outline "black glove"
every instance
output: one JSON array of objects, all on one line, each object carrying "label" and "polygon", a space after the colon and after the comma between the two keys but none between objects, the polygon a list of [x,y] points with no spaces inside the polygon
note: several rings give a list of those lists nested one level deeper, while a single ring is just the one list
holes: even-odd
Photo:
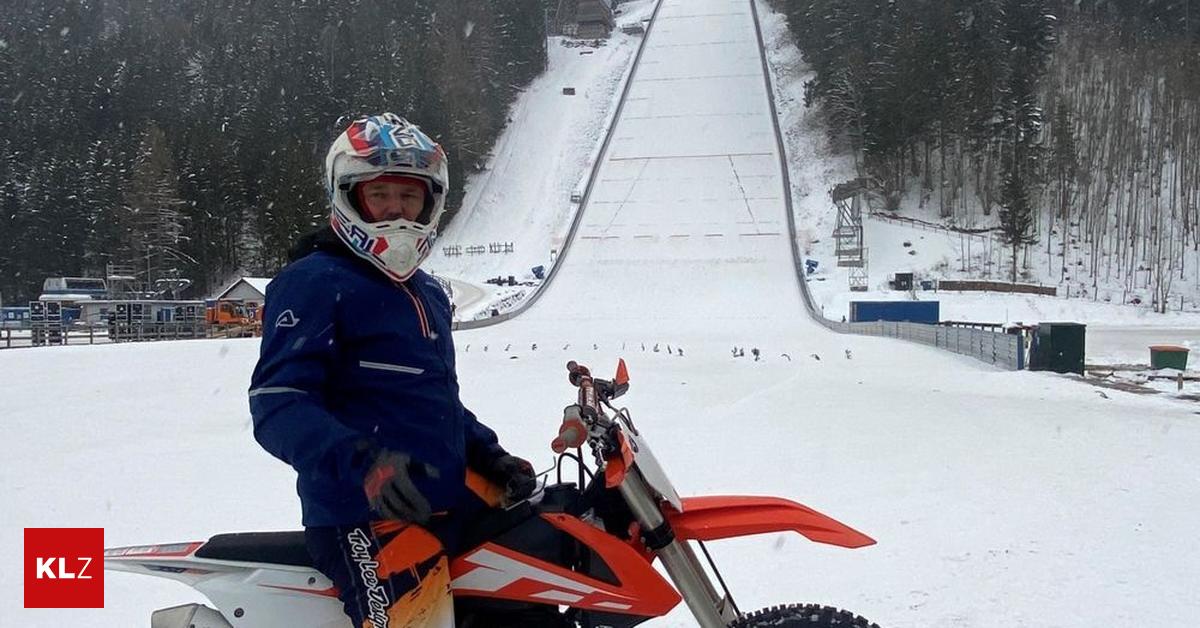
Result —
[{"label": "black glove", "polygon": [[423,525],[427,523],[431,516],[431,507],[427,499],[417,488],[412,479],[414,472],[436,476],[436,469],[425,465],[413,462],[408,455],[381,449],[375,456],[374,461],[365,478],[363,488],[372,509],[384,519],[404,521]]},{"label": "black glove", "polygon": [[495,459],[484,469],[480,470],[481,474],[489,480],[505,488],[504,505],[511,505],[527,498],[533,493],[537,485],[535,473],[531,463],[521,458],[509,454],[505,454]]}]

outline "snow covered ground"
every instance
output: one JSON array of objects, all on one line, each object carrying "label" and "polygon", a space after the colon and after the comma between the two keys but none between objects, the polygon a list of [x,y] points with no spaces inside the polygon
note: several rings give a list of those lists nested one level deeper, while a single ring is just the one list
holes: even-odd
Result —
[{"label": "snow covered ground", "polygon": [[[854,551],[815,545],[797,536],[769,535],[710,545],[743,609],[807,600],[849,608],[889,628],[1085,628],[1153,622],[1156,627],[1190,628],[1200,612],[1200,541],[1196,537],[1200,424],[1187,403],[1090,387],[1067,376],[995,370],[971,359],[902,341],[832,334],[804,317],[792,264],[764,89],[746,0],[665,0],[630,94],[639,102],[618,125],[579,235],[545,297],[512,322],[456,334],[460,379],[466,404],[497,430],[506,446],[546,467],[563,406],[573,399],[562,365],[572,358],[608,373],[620,356],[629,362],[633,387],[624,400],[683,495],[738,493],[786,496],[816,508],[874,537],[878,545]],[[253,442],[245,394],[259,343],[243,339],[0,351],[0,426],[0,469],[0,626],[125,628],[146,623],[149,610],[200,598],[180,584],[126,574],[108,573],[104,610],[22,610],[20,527],[104,526],[109,546],[202,539],[219,532],[295,528],[300,517],[292,472]],[[645,625],[660,628],[695,625],[683,608]],[[491,237],[484,229],[463,241]]]},{"label": "snow covered ground", "polygon": [[[879,339],[769,331],[778,321],[751,318],[717,326],[710,340],[670,334],[624,333],[621,321],[581,326],[570,321],[520,330],[502,326],[458,334],[459,366],[466,403],[496,428],[508,446],[546,466],[561,410],[572,398],[562,370],[566,359],[579,359],[607,373],[623,355],[630,365],[634,386],[625,400],[684,494],[742,493],[786,496],[821,510],[877,538],[879,545],[854,551],[817,546],[790,535],[711,544],[744,608],[804,599],[846,606],[891,628],[1051,626],[1077,628],[1141,621],[1152,608],[1158,627],[1192,627],[1200,605],[1193,593],[1200,579],[1194,505],[1200,496],[1194,453],[1200,450],[1200,426],[1185,405],[1109,391],[1105,400],[1090,388],[1054,375],[1002,372],[924,347]],[[110,628],[144,625],[150,609],[199,599],[183,585],[125,574],[108,573],[105,610],[21,610],[20,528],[46,526],[103,526],[109,546],[202,539],[219,532],[294,528],[299,516],[291,471],[254,444],[244,394],[258,342],[248,339],[0,351],[5,390],[0,420],[10,433],[0,444],[3,461],[0,625],[30,627],[69,625]],[[763,361],[731,357],[727,345],[762,348]],[[650,626],[693,626],[680,611]],[[669,321],[679,306],[658,308]]]},{"label": "snow covered ground", "polygon": [[[1163,326],[1142,328],[1138,327],[1100,325],[1087,328],[1087,343],[1094,348],[1089,351],[1089,363],[1100,364],[1149,364],[1150,354],[1149,347],[1157,345],[1174,345],[1186,347],[1193,352],[1200,348],[1200,329],[1193,327],[1184,328]],[[1189,366],[1194,369],[1200,356],[1190,356]]]}]

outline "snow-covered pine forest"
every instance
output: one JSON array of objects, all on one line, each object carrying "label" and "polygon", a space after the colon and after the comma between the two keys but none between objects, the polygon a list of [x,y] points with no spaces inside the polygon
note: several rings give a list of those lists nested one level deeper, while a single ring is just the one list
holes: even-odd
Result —
[{"label": "snow-covered pine forest", "polygon": [[108,262],[135,265],[147,281],[187,277],[201,296],[236,272],[273,275],[297,236],[325,218],[320,170],[327,145],[345,126],[347,116],[393,110],[410,117],[447,146],[454,180],[459,181],[486,158],[518,91],[545,68],[546,36],[542,1],[532,0],[481,3],[461,0],[143,0],[73,0],[69,2],[5,1],[0,17],[0,293],[7,304],[36,298],[47,276],[102,276]]},{"label": "snow-covered pine forest", "polygon": [[1200,6],[1185,0],[969,0],[965,2],[880,2],[873,0],[780,0],[774,3],[788,18],[790,28],[815,76],[806,89],[806,103],[821,106],[835,139],[854,154],[859,175],[871,178],[877,192],[873,209],[963,228],[994,228],[996,248],[981,248],[959,267],[938,269],[942,274],[1049,283],[1076,295],[1116,302],[1144,300],[1163,310],[1197,307],[1200,255]]}]

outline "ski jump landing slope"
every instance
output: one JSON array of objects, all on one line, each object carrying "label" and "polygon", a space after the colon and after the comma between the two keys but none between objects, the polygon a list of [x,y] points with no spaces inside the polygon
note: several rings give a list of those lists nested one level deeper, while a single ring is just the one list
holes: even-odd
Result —
[{"label": "ski jump landing slope", "polygon": [[790,253],[780,168],[750,4],[745,0],[664,0],[648,33],[641,61],[633,71],[631,88],[607,150],[603,153],[597,180],[584,207],[580,228],[545,296],[509,325],[543,327],[547,320],[572,322],[581,331],[600,321],[626,320],[625,327],[670,338],[694,338],[747,330],[817,328],[806,319]]}]

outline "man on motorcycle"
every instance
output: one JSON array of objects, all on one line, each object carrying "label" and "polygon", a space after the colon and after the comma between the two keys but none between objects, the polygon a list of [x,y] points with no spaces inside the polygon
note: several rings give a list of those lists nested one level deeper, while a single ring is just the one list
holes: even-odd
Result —
[{"label": "man on motorcycle", "polygon": [[427,258],[449,187],[445,151],[412,123],[391,113],[357,119],[335,141],[326,156],[325,177],[331,204],[330,227],[304,239],[293,252],[293,259],[268,286],[260,359],[253,374],[249,395],[256,439],[267,451],[296,468],[308,549],[318,569],[336,583],[345,611],[357,627],[454,626],[446,549],[456,542],[456,522],[484,506],[514,503],[531,495],[536,483],[530,463],[505,452],[493,431],[481,423],[460,401],[451,333],[451,305],[438,283],[417,267]]}]

